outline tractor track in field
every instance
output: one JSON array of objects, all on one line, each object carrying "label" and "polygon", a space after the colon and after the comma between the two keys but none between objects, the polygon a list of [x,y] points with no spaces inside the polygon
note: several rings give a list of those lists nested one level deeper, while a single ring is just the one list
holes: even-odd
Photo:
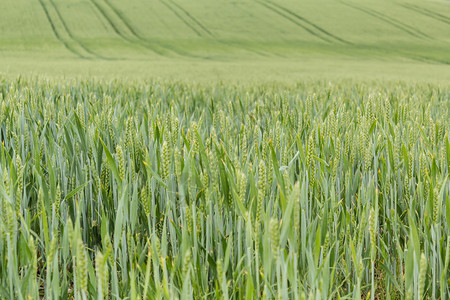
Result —
[{"label": "tractor track in field", "polygon": [[267,2],[259,0],[256,0],[256,2],[274,13],[279,15],[289,21],[306,31],[312,35],[328,43],[332,43],[329,39],[322,36],[318,34],[303,24],[299,22],[294,18],[291,17],[285,13],[284,13],[275,7],[271,6]]},{"label": "tractor track in field", "polygon": [[125,41],[129,43],[134,44],[134,41],[130,39],[122,33],[111,19],[95,0],[90,0],[91,2],[96,8],[107,22],[114,32]]},{"label": "tractor track in field", "polygon": [[47,8],[43,2],[42,0],[38,0],[44,12],[52,30],[55,36],[64,46],[67,50],[78,57],[82,59],[89,59],[91,58],[85,56],[72,47],[69,43],[62,38],[58,32],[55,25],[52,20],[49,13]]},{"label": "tractor track in field", "polygon": [[446,65],[450,65],[450,62],[448,61],[441,60],[424,56],[422,55],[415,55],[413,54],[401,53],[407,56],[406,57],[417,61],[429,63],[436,63]]},{"label": "tractor track in field", "polygon": [[165,6],[180,20],[195,33],[200,37],[203,37],[203,35],[193,26],[180,15],[174,8],[169,5],[166,1],[160,0],[161,3]]},{"label": "tractor track in field", "polygon": [[[90,0],[92,4],[93,4],[103,17],[116,34],[117,35],[122,39],[127,42],[131,44],[137,45],[151,51],[156,54],[162,56],[167,56],[162,52],[152,47],[147,44],[141,42],[138,37],[133,34],[133,30],[130,30],[131,34],[135,36],[138,40],[135,40],[125,35],[119,28],[112,19],[104,10],[96,0]],[[122,18],[118,16],[119,19],[123,22]],[[114,9],[113,11],[117,16],[117,14]],[[124,25],[129,29],[126,23]],[[108,2],[107,5],[109,5]]]},{"label": "tractor track in field", "polygon": [[214,34],[210,31],[200,22],[194,17],[186,10],[180,5],[175,2],[176,1],[170,0],[169,0],[173,5],[177,7],[182,11],[183,11],[186,16],[190,19],[208,35],[212,37],[214,37]]},{"label": "tractor track in field", "polygon": [[[236,43],[230,42],[225,42],[217,39],[217,37],[210,31],[200,22],[194,17],[185,9],[183,7],[172,0],[168,0],[171,4],[179,9],[181,13],[185,15],[187,19],[190,19],[194,24],[191,24],[177,12],[175,8],[171,7],[167,2],[161,0],[159,1],[163,4],[183,22],[187,26],[195,32],[199,37],[204,38],[209,38],[207,37],[213,38],[216,43],[227,46],[231,46],[235,48],[242,49],[246,51],[255,53],[259,55],[267,57],[269,54],[264,52],[249,48],[242,45],[236,45]],[[195,24],[198,27],[199,28],[195,28]]]},{"label": "tractor track in field", "polygon": [[68,27],[65,21],[53,0],[50,0],[50,2],[54,8],[63,26],[69,37],[88,53],[94,56],[99,59],[108,60],[116,60],[113,58],[108,58],[101,55],[89,49],[86,45],[73,35],[71,31]]},{"label": "tractor track in field", "polygon": [[419,29],[404,23],[386,15],[380,12],[376,11],[372,9],[369,9],[373,14],[377,15],[381,18],[384,18],[403,27],[408,29],[425,38],[429,39],[433,39],[432,37],[425,33],[420,30]]},{"label": "tractor track in field", "polygon": [[289,9],[280,5],[280,4],[270,1],[266,0],[266,2],[270,3],[271,5],[275,6],[280,9],[294,17],[300,21],[301,21],[308,24],[323,34],[339,42],[346,44],[352,44],[352,43],[341,38],[329,32],[312,22],[296,13]]},{"label": "tractor track in field", "polygon": [[107,0],[103,0],[106,4],[115,14],[121,21],[125,26],[132,34],[134,37],[142,41],[143,39],[134,29],[127,21],[123,16],[120,11]]},{"label": "tractor track in field", "polygon": [[431,14],[443,19],[447,21],[450,21],[450,17],[448,17],[444,15],[438,13],[432,10],[418,6],[413,4],[408,4],[411,6],[413,6],[417,8],[418,9],[424,10],[425,11]]},{"label": "tractor track in field", "polygon": [[[286,58],[286,56],[278,52],[267,50],[263,50],[263,52],[260,52],[256,50],[249,50],[261,55],[266,56],[273,55],[277,57]],[[238,9],[245,10],[247,15],[253,18],[257,19],[258,17],[253,14],[252,11],[248,10],[245,6],[242,6],[236,9]],[[236,42],[227,42],[229,43],[236,44]],[[236,6],[236,3],[233,3],[234,6]],[[239,47],[241,46],[236,46]],[[241,47],[242,49],[242,46]],[[264,49],[264,46],[263,47]]]},{"label": "tractor track in field", "polygon": [[[157,49],[152,42],[145,38],[140,35],[117,8],[108,0],[104,0],[105,4],[112,10],[117,17],[130,32],[135,40],[129,39],[128,40],[133,43],[133,42],[138,44],[148,49],[161,56],[169,56],[167,52],[171,52],[177,55],[190,58],[203,58],[198,56],[192,55],[184,51],[179,50],[159,42],[157,45],[165,50]],[[101,7],[97,4],[97,8],[101,11]],[[106,12],[102,12],[103,16],[107,15]],[[111,19],[108,22],[114,23]],[[90,0],[94,2],[97,0]]]},{"label": "tractor track in field", "polygon": [[383,14],[368,8],[363,8],[354,4],[351,4],[344,1],[338,1],[341,3],[356,10],[363,12],[366,14],[383,21],[388,24],[414,37],[421,39],[425,38],[429,39],[433,39],[431,37],[417,29],[408,25],[402,23],[398,21]]},{"label": "tractor track in field", "polygon": [[427,16],[435,20],[437,20],[445,23],[450,25],[450,19],[449,19],[444,16],[424,8],[421,8],[417,6],[410,4],[398,4],[401,6],[405,8],[416,12],[422,15]]}]

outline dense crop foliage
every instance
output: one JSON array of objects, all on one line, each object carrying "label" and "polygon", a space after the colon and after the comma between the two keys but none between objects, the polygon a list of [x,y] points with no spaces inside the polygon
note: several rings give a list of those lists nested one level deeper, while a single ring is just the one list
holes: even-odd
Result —
[{"label": "dense crop foliage", "polygon": [[254,298],[311,299],[376,297],[397,299],[450,298],[450,208],[448,172],[450,161],[449,118],[449,90],[433,86],[403,85],[382,89],[372,85],[332,85],[321,83],[300,85],[294,88],[205,86],[191,86],[182,84],[17,80],[0,83],[0,208],[0,298],[35,299],[39,297],[89,299],[126,298]]}]

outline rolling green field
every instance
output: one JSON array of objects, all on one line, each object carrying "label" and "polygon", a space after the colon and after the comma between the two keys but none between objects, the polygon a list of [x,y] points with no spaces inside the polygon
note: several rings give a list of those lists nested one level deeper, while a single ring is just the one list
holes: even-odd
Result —
[{"label": "rolling green field", "polygon": [[166,1],[74,0],[18,0],[1,2],[0,19],[0,73],[9,76],[29,74],[56,76],[85,76],[174,79],[178,80],[213,81],[221,80],[238,81],[295,81],[301,79],[331,78],[388,79],[443,81],[450,81],[450,4],[446,1],[359,1],[349,0],[291,1],[248,0],[240,1],[197,1],[175,0]]},{"label": "rolling green field", "polygon": [[450,1],[262,0],[148,0],[0,0],[0,299],[372,299],[450,299]]}]

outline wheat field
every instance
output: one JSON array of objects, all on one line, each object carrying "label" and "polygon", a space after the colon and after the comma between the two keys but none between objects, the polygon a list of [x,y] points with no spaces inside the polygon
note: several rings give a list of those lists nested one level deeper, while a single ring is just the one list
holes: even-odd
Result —
[{"label": "wheat field", "polygon": [[450,161],[449,116],[449,91],[447,87],[427,84],[359,84],[315,82],[286,87],[275,85],[204,85],[179,83],[88,80],[4,79],[0,85],[0,176],[0,298],[5,299],[274,299],[448,299],[450,295],[450,208],[448,172]]}]

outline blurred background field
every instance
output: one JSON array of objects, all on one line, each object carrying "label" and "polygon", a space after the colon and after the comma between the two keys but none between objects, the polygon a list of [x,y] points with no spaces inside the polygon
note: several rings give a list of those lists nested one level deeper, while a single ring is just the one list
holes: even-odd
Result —
[{"label": "blurred background field", "polygon": [[337,1],[333,0],[305,1],[191,1],[181,0],[159,1],[79,0],[41,0],[31,1],[19,0],[15,1],[1,1],[0,20],[0,73],[10,77],[35,74],[60,77],[93,76],[105,78],[136,78],[193,81],[215,81],[220,80],[241,82],[266,81],[294,82],[299,80],[323,78],[330,79],[374,79],[446,82],[450,81],[450,4],[446,1]]}]

